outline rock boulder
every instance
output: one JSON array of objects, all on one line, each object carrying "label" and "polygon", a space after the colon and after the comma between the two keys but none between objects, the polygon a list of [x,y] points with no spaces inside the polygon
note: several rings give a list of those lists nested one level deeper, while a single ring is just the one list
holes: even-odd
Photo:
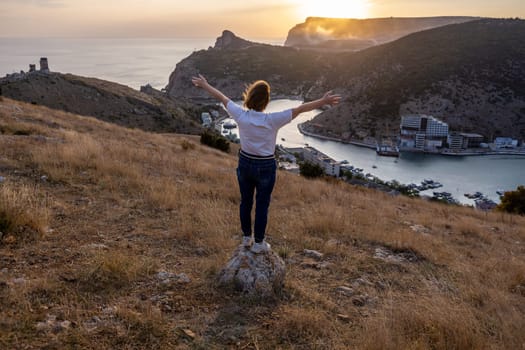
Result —
[{"label": "rock boulder", "polygon": [[280,291],[284,285],[285,273],[286,270],[284,261],[275,252],[271,251],[264,253],[256,254],[252,252],[247,248],[239,246],[234,252],[231,258],[227,264],[221,271],[219,275],[219,284],[227,286],[233,286],[244,293],[252,295],[257,295],[266,297],[274,295]]}]

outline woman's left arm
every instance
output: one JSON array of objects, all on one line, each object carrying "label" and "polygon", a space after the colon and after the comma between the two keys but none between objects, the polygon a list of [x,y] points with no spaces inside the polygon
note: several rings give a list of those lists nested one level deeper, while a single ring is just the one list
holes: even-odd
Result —
[{"label": "woman's left arm", "polygon": [[317,109],[325,105],[335,105],[339,103],[341,99],[341,96],[337,94],[333,94],[332,91],[329,91],[321,98],[317,100],[301,104],[301,105],[297,107],[292,109],[292,119],[293,119],[303,112],[307,112],[312,110]]}]

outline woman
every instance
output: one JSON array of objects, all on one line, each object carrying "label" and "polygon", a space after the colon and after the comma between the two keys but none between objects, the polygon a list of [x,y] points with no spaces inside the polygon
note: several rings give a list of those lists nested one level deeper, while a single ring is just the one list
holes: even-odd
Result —
[{"label": "woman", "polygon": [[[192,77],[192,84],[203,89],[223,104],[230,115],[237,123],[239,128],[241,149],[239,153],[239,159],[237,174],[241,196],[240,217],[243,239],[242,244],[247,248],[251,247],[252,252],[257,253],[270,251],[270,245],[264,240],[267,222],[269,204],[276,177],[275,145],[278,130],[300,114],[327,105],[335,105],[339,103],[341,96],[328,92],[321,98],[312,102],[304,103],[297,107],[274,113],[265,113],[264,111],[270,100],[270,85],[264,81],[257,81],[250,85],[243,94],[244,100],[244,109],[232,101],[220,91],[209,84],[203,76]],[[252,232],[251,215],[254,193],[256,201],[254,231],[254,243],[252,247]]]}]

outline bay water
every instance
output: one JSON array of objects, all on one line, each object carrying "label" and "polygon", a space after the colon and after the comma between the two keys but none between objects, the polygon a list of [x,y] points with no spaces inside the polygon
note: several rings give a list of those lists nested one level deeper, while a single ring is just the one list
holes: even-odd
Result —
[{"label": "bay water", "polygon": [[[424,191],[421,193],[432,196],[432,191],[445,192],[450,192],[454,198],[463,204],[474,204],[474,200],[466,198],[464,194],[478,191],[494,201],[499,202],[498,190],[515,190],[518,185],[525,185],[525,156],[492,155],[488,156],[449,156],[415,153],[406,153],[402,152],[399,158],[379,156],[373,149],[302,135],[298,130],[297,125],[313,118],[320,111],[313,111],[299,116],[279,131],[277,143],[287,147],[302,147],[308,145],[319,150],[337,161],[347,160],[351,165],[363,169],[364,173],[370,173],[385,181],[396,180],[405,184],[414,183],[418,184],[427,178],[440,182],[444,186],[438,189]],[[270,111],[296,107],[302,101],[286,100],[271,102]]]}]

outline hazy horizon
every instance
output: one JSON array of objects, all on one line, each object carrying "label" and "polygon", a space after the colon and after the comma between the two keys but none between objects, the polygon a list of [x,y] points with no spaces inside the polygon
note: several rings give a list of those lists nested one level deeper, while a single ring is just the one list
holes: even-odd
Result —
[{"label": "hazy horizon", "polygon": [[412,0],[356,0],[352,1],[272,0],[247,2],[239,0],[218,3],[212,0],[191,1],[183,0],[175,2],[167,0],[93,0],[89,2],[74,0],[3,0],[0,4],[0,37],[8,38],[27,37],[98,38],[168,38],[173,37],[206,38],[218,36],[225,28],[247,38],[285,38],[289,29],[311,16],[320,17],[360,18],[411,17],[463,16],[506,18],[511,17],[525,17],[525,5],[522,0],[502,0],[498,2],[467,0],[420,1]]}]

